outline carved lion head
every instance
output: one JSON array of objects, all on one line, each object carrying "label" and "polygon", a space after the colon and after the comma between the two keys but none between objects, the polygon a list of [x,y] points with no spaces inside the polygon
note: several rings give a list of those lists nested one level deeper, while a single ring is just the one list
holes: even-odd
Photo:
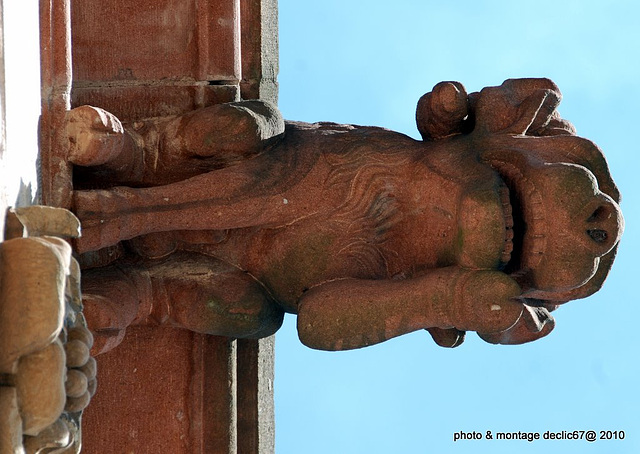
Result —
[{"label": "carved lion head", "polygon": [[[496,87],[490,87],[468,95],[462,85],[456,82],[441,82],[419,100],[417,110],[417,126],[425,141],[463,140],[468,151],[495,170],[508,189],[508,204],[505,209],[513,220],[507,224],[509,244],[505,245],[503,270],[521,285],[526,304],[532,308],[534,321],[548,327],[543,331],[550,332],[554,322],[548,312],[568,301],[589,296],[600,289],[612,266],[625,223],[619,206],[620,194],[612,179],[605,159],[600,149],[591,141],[576,136],[574,127],[560,116],[556,109],[562,98],[558,87],[549,79],[511,79]],[[519,343],[531,340],[531,334],[516,329],[493,335],[482,335],[483,339],[495,343]]]}]

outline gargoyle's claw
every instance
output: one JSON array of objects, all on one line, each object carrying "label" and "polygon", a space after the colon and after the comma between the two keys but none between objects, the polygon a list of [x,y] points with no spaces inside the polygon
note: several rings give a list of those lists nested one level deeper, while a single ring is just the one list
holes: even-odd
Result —
[{"label": "gargoyle's claw", "polygon": [[452,348],[458,347],[460,345],[464,342],[466,332],[454,328],[444,329],[435,327],[433,328],[428,328],[427,330],[431,335],[435,343],[441,347]]},{"label": "gargoyle's claw", "polygon": [[97,295],[83,294],[83,303],[88,326],[93,332],[94,340],[91,350],[91,355],[96,356],[112,349],[121,343],[124,338],[125,332],[125,328],[132,321],[119,316],[118,308],[108,299]]},{"label": "gargoyle's claw", "polygon": [[89,106],[81,106],[69,111],[66,118],[67,128],[66,132],[69,140],[69,161],[77,165],[86,166],[100,165],[112,160],[122,152],[124,141],[124,130],[120,121],[112,114],[102,109]]},{"label": "gargoyle's claw", "polygon": [[122,206],[126,206],[126,202],[119,197],[118,188],[108,191],[103,190],[85,191],[73,191],[73,209],[82,223],[82,236],[74,240],[74,247],[76,252],[83,253],[98,250],[110,246],[114,246],[119,243],[121,235],[121,225],[118,213]]},{"label": "gargoyle's claw", "polygon": [[452,325],[459,330],[468,330],[484,332],[501,332],[515,325],[521,317],[523,306],[520,299],[521,290],[517,282],[504,273],[497,271],[467,271],[463,278],[456,284],[456,296],[453,306],[450,311]]},{"label": "gargoyle's claw", "polygon": [[486,334],[487,333],[478,333],[479,336],[488,343],[510,345],[522,344],[536,340],[545,336],[551,332],[555,325],[555,321],[547,309],[542,307],[532,307],[524,304],[524,310],[522,316],[514,326],[502,332]]}]

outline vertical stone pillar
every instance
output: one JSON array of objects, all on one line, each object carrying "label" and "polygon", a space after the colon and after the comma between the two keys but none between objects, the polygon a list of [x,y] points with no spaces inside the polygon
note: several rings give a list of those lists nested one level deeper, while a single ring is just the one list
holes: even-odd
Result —
[{"label": "vertical stone pillar", "polygon": [[242,436],[237,429],[237,395],[236,340],[202,335],[178,329],[139,326],[129,330],[123,343],[112,351],[97,357],[99,374],[99,390],[83,418],[83,453],[116,454],[122,452],[150,453],[163,452],[181,454],[236,453],[237,439]]},{"label": "vertical stone pillar", "polygon": [[[266,339],[254,340],[238,340],[238,436],[238,453],[269,454],[275,452],[275,407],[273,398],[275,374],[275,335]],[[278,16],[277,0],[241,0],[242,76],[240,83],[241,95],[243,99],[263,99],[278,104]]]},{"label": "vertical stone pillar", "polygon": [[[4,176],[6,171],[5,154],[6,150],[5,101],[5,79],[4,56],[4,41],[3,6],[3,0],[0,0],[0,175]],[[0,182],[0,241],[4,241],[5,221],[5,214],[8,208],[7,191],[5,179],[1,177]]]},{"label": "vertical stone pillar", "polygon": [[42,105],[40,124],[41,189],[43,204],[69,209],[72,186],[71,175],[71,167],[66,158],[66,148],[64,134],[65,115],[70,107],[71,73],[70,0],[40,0],[40,30]]},{"label": "vertical stone pillar", "polygon": [[270,101],[277,105],[278,97],[278,88],[277,77],[279,69],[278,62],[278,27],[277,0],[241,0],[242,35],[242,78],[240,86],[243,99],[261,99]]},{"label": "vertical stone pillar", "polygon": [[[179,114],[218,103],[257,98],[277,102],[277,0],[41,0],[43,99],[42,159],[43,193],[48,204],[66,206],[73,172],[60,158],[58,114],[72,107],[88,104],[110,111],[127,123],[144,118]],[[98,391],[83,416],[83,452],[105,454],[127,452],[170,452],[174,454],[247,454],[270,453],[274,451],[273,370],[274,339],[238,340],[203,335],[168,327],[135,326],[129,328],[123,342],[115,349],[98,357]]]},{"label": "vertical stone pillar", "polygon": [[238,340],[237,353],[237,375],[238,379],[237,390],[237,401],[238,415],[237,419],[238,441],[238,453],[265,454],[275,453],[275,412],[273,395],[274,391],[274,371],[275,335],[268,338],[257,340]]}]

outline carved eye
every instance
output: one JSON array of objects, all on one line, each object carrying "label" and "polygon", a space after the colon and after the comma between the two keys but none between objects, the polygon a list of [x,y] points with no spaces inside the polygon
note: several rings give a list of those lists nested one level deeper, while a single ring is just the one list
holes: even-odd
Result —
[{"label": "carved eye", "polygon": [[610,218],[612,213],[611,212],[606,206],[599,206],[592,214],[587,220],[587,222],[594,222],[603,221]]}]

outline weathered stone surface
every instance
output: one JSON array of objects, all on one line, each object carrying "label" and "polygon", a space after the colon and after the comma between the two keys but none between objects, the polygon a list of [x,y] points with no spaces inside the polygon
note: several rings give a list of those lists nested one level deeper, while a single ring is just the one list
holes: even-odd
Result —
[{"label": "weathered stone surface", "polygon": [[80,236],[80,222],[70,211],[53,207],[38,205],[24,207],[14,208],[7,213],[8,220],[15,217],[15,221],[11,219],[12,225],[19,225],[15,232],[7,233],[7,238],[13,237],[34,236],[53,236],[65,238],[75,238]]},{"label": "weathered stone surface", "polygon": [[274,367],[275,362],[274,353],[275,337],[271,336],[263,339],[238,339],[237,344],[237,411],[238,453],[270,454],[275,452],[275,410],[273,398],[275,374]]},{"label": "weathered stone surface", "polygon": [[18,403],[17,392],[14,386],[0,386],[0,409],[3,409],[0,413],[0,452],[15,453],[21,454],[23,437],[22,426],[22,421],[20,417]]},{"label": "weathered stone surface", "polygon": [[33,437],[29,436],[25,437],[24,444],[25,454],[39,454],[43,452],[49,452],[53,454],[79,454],[80,444],[74,438],[70,430],[70,426],[68,420],[58,419],[55,423],[42,430],[37,436]]},{"label": "weathered stone surface", "polygon": [[124,121],[134,121],[142,118],[184,114],[198,108],[221,103],[236,101],[240,99],[239,87],[235,84],[210,85],[207,81],[184,84],[164,85],[159,83],[151,86],[124,86],[96,85],[76,83],[72,95],[72,106],[92,105],[100,107],[112,113]]},{"label": "weathered stone surface", "polygon": [[71,70],[70,0],[41,0],[40,5],[40,34],[42,97],[42,111],[40,119],[40,161],[42,203],[46,205],[65,208],[69,207],[72,187],[71,174],[71,166],[67,159],[68,151],[65,132],[66,114],[70,107],[70,95],[72,79]]},{"label": "weathered stone surface", "polygon": [[240,20],[239,1],[193,1],[171,0],[138,1],[116,0],[88,0],[72,3],[72,48],[74,81],[112,81],[136,83],[158,80],[158,74],[171,80],[219,80],[238,81],[240,77]]},{"label": "weathered stone surface", "polygon": [[298,328],[302,341],[313,348],[336,350],[361,347],[419,329],[431,329],[438,345],[459,346],[463,331],[476,331],[492,343],[523,343],[547,335],[555,325],[550,313],[557,305],[598,291],[610,268],[623,227],[618,194],[601,151],[590,141],[575,136],[574,128],[556,113],[561,96],[557,86],[547,79],[517,79],[468,95],[459,82],[440,83],[418,103],[417,119],[424,142],[380,128],[287,122],[283,131],[278,112],[265,102],[247,102],[204,108],[182,116],[141,121],[139,129],[125,125],[125,145],[111,161],[86,171],[95,190],[79,190],[74,193],[74,209],[83,222],[84,236],[76,242],[78,252],[92,252],[127,242],[117,263],[85,276],[87,293],[104,301],[91,307],[97,332],[123,332],[129,324],[158,323],[184,327],[203,333],[252,338],[267,336],[279,327],[284,312],[298,313]]},{"label": "weathered stone surface", "polygon": [[[277,27],[276,2],[269,0],[182,1],[168,0],[143,2],[130,0],[84,1],[41,1],[43,88],[43,114],[41,124],[43,199],[46,204],[69,207],[72,188],[69,156],[73,156],[74,144],[69,143],[69,108],[85,105],[99,106],[116,115],[123,123],[134,126],[146,118],[185,114],[203,107],[240,100],[242,91],[247,96],[276,100],[277,46]],[[85,432],[90,439],[99,439],[113,421],[122,431],[139,423],[161,450],[168,446],[167,439],[173,432],[160,427],[149,433],[149,425],[135,413],[118,414],[108,409],[101,414],[99,421],[89,418]],[[229,450],[236,433],[234,427],[226,428],[227,437],[218,435],[216,424],[231,424],[223,419],[235,412],[235,402],[229,401],[229,415],[203,411],[201,430],[189,433],[190,443],[205,452],[212,452],[210,437],[218,437],[218,450]],[[220,364],[235,360],[235,349],[217,357],[200,375],[201,382],[230,385],[218,373]],[[192,333],[182,330],[175,333],[176,341],[165,349],[167,363],[180,354],[182,342],[192,340]],[[128,403],[134,398],[119,387],[107,385],[101,389],[103,397],[108,393]],[[179,388],[194,377],[172,368],[167,380]],[[90,362],[76,369],[85,372],[89,394],[95,392],[95,372]],[[162,367],[153,355],[138,357],[142,371],[147,366]],[[112,437],[104,445],[86,445],[83,451],[104,453],[105,446],[112,446]],[[96,339],[95,352],[109,347],[104,330]],[[265,394],[251,404],[264,406],[264,400],[273,400],[272,391],[259,387]],[[156,336],[162,337],[165,326],[147,331],[150,346]],[[140,405],[150,410],[156,396],[140,396]],[[124,331],[113,330],[112,346],[121,341]],[[103,258],[121,254],[117,247],[110,251],[99,251]],[[107,360],[100,360],[102,369],[120,366]],[[202,393],[195,392],[188,398],[196,402],[203,402]],[[77,181],[83,180],[78,166],[72,170]],[[268,413],[260,413],[259,420],[264,427],[264,417],[274,417]],[[69,405],[75,405],[77,397],[69,397]],[[129,447],[124,443],[118,449],[126,452]],[[134,351],[122,352],[122,356],[134,355]],[[135,349],[138,344],[128,344],[126,348]],[[74,340],[69,330],[67,339]],[[149,375],[140,380],[153,380]]]},{"label": "weathered stone surface", "polygon": [[61,415],[64,409],[66,397],[64,384],[65,378],[65,357],[63,348],[60,342],[56,341],[39,351],[21,358],[16,376],[16,387],[20,404],[20,410],[23,426],[23,432],[27,435],[35,436],[48,426],[54,423]]},{"label": "weathered stone surface", "polygon": [[32,206],[10,210],[7,223],[6,240],[0,244],[0,361],[0,415],[4,415],[0,420],[0,451],[16,453],[37,453],[49,448],[61,453],[77,453],[80,446],[78,421],[96,386],[96,363],[88,357],[93,335],[83,326],[79,288],[79,266],[71,256],[71,246],[60,237],[78,236],[79,232],[79,221],[72,213],[60,208]]},{"label": "weathered stone surface", "polygon": [[0,372],[13,373],[16,362],[20,357],[42,349],[52,342],[60,333],[63,327],[64,307],[65,302],[64,297],[65,260],[69,263],[71,248],[64,241],[53,238],[30,238],[9,240],[1,244],[2,260],[2,286],[0,290],[0,299],[3,303],[0,310]]},{"label": "weathered stone surface", "polygon": [[143,452],[204,453],[233,452],[228,448],[237,444],[235,341],[219,337],[206,336],[177,329],[136,326],[130,328],[121,346],[99,357],[100,366],[98,374],[100,389],[83,415],[83,424],[89,429],[85,431],[83,453],[104,453],[107,446],[115,452]]},{"label": "weathered stone surface", "polygon": [[276,104],[278,99],[278,86],[277,77],[279,69],[278,60],[278,35],[277,31],[278,17],[277,0],[240,0],[241,20],[242,75],[240,86],[243,99],[260,99]]}]

